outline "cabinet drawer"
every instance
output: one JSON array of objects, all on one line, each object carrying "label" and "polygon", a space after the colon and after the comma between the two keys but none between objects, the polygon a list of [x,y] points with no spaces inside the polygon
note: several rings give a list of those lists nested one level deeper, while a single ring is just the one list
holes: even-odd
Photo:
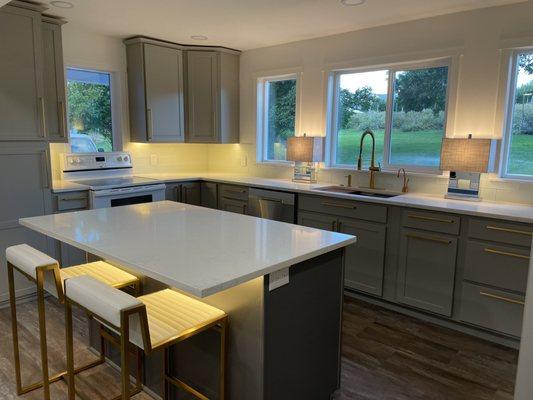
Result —
[{"label": "cabinet drawer", "polygon": [[524,249],[500,245],[493,245],[489,243],[468,240],[465,261],[464,279],[505,289],[525,293],[527,284],[527,280],[529,265],[529,251]]},{"label": "cabinet drawer", "polygon": [[242,214],[247,214],[247,209],[248,203],[240,200],[236,200],[222,196],[221,196],[219,200],[219,209],[225,211]]},{"label": "cabinet drawer", "polygon": [[462,296],[460,308],[460,319],[465,322],[517,337],[521,335],[523,312],[524,297],[507,293],[503,291],[492,289],[477,285],[463,282]]},{"label": "cabinet drawer", "polygon": [[402,226],[436,232],[451,234],[455,235],[459,234],[460,226],[460,216],[440,213],[414,210],[404,210],[402,214]]},{"label": "cabinet drawer", "polygon": [[71,192],[69,193],[61,193],[56,196],[57,202],[57,211],[64,211],[80,209],[87,209],[89,205],[88,192]]},{"label": "cabinet drawer", "polygon": [[219,194],[221,198],[227,198],[231,199],[238,200],[248,201],[248,188],[243,186],[225,185],[219,185]]},{"label": "cabinet drawer", "polygon": [[346,216],[351,218],[386,223],[387,219],[387,207],[384,206],[341,199],[315,196],[300,196],[299,201],[299,208],[305,210],[332,214],[340,216]]},{"label": "cabinet drawer", "polygon": [[531,225],[510,223],[500,221],[477,219],[471,218],[469,221],[468,232],[468,236],[474,238],[523,246],[526,247],[530,247],[531,245],[533,234],[533,228]]}]

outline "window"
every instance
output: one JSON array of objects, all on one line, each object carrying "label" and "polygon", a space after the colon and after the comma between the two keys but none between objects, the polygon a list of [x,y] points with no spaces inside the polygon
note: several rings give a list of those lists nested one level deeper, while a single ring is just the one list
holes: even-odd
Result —
[{"label": "window", "polygon": [[69,134],[71,151],[75,153],[92,152],[108,152],[113,151],[113,133],[111,91],[111,74],[106,72],[67,68],[67,94]]},{"label": "window", "polygon": [[[356,164],[359,153],[361,135],[368,128],[374,132],[376,140],[376,163],[381,163],[385,170],[400,167],[421,171],[435,171],[439,168],[441,144],[445,130],[448,83],[448,64],[442,63],[419,65],[409,68],[393,68],[361,72],[347,71],[336,72],[333,77],[334,87],[332,121],[329,164],[335,166],[352,166]],[[363,168],[368,168],[371,157],[371,144],[366,138],[363,155]]]},{"label": "window", "polygon": [[297,100],[297,88],[298,84],[296,75],[286,75],[281,77],[263,78],[259,79],[258,84],[258,107],[257,111],[258,119],[257,123],[258,127],[258,160],[268,162],[286,162],[286,147],[287,139],[295,135],[296,128]]},{"label": "window", "polygon": [[504,151],[502,159],[502,176],[514,178],[533,179],[533,51],[528,52],[518,52],[513,55],[513,63],[510,95],[507,116],[506,134],[503,147]]}]

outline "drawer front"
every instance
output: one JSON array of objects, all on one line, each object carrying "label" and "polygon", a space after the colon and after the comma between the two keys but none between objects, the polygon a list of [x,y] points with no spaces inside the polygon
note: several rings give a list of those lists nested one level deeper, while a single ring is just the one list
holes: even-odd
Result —
[{"label": "drawer front", "polygon": [[468,230],[468,236],[474,238],[522,246],[530,248],[533,237],[533,226],[525,224],[521,224],[509,223],[501,221],[488,220],[471,218],[469,221]]},{"label": "drawer front", "polygon": [[219,200],[219,209],[225,211],[241,214],[247,214],[247,209],[248,203],[244,201],[236,200],[222,196]]},{"label": "drawer front", "polygon": [[402,214],[402,225],[406,227],[455,235],[459,234],[460,226],[460,216],[442,213],[413,210],[404,210]]},{"label": "drawer front", "polygon": [[85,209],[89,207],[89,200],[87,192],[71,192],[67,193],[62,193],[57,195],[57,211],[66,211],[80,209]]},{"label": "drawer front", "polygon": [[352,218],[377,222],[386,223],[387,219],[387,207],[368,203],[356,202],[352,200],[348,200],[316,196],[299,196],[299,208],[304,210],[332,214],[340,216],[344,216]]},{"label": "drawer front", "polygon": [[526,289],[529,265],[529,250],[501,245],[495,245],[485,242],[481,242],[468,240],[465,261],[464,279],[509,290],[525,293]]},{"label": "drawer front", "polygon": [[510,294],[505,292],[465,282],[463,285],[462,296],[460,308],[460,318],[462,321],[509,335],[520,337],[522,325],[524,297]]},{"label": "drawer front", "polygon": [[219,185],[219,194],[221,198],[227,198],[235,200],[239,200],[248,201],[248,188],[243,186],[227,185]]}]

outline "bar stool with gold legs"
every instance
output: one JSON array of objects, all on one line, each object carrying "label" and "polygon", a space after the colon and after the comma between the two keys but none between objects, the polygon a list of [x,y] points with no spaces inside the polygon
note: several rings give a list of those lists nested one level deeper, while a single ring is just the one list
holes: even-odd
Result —
[{"label": "bar stool with gold legs", "polygon": [[[130,398],[130,382],[127,356],[130,344],[143,349],[146,354],[164,348],[166,361],[168,354],[168,348],[172,345],[210,328],[217,328],[220,332],[220,364],[219,399],[225,399],[225,379],[228,319],[227,314],[223,311],[170,289],[163,290],[136,298],[103,284],[89,276],[81,276],[65,280],[65,315],[66,325],[68,386],[69,400],[74,400],[76,394],[83,398],[82,393],[75,393],[73,357],[72,324],[72,305],[76,305],[93,314],[95,318],[120,335],[121,353],[121,395],[115,398],[125,400]],[[175,377],[172,377],[165,360],[165,399],[168,399],[167,382],[187,391],[200,399],[208,399],[205,395]]]},{"label": "bar stool with gold legs", "polygon": [[[61,269],[58,262],[54,259],[27,244],[21,244],[6,248],[6,253],[9,287],[16,382],[17,394],[21,395],[42,387],[44,391],[44,399],[50,399],[50,384],[57,381],[66,375],[66,370],[49,377],[44,298],[45,291],[54,296],[62,303],[64,298],[63,282],[69,278],[82,275],[88,275],[113,288],[118,288],[134,287],[136,294],[140,289],[140,282],[138,278],[122,270],[103,261],[99,261]],[[41,363],[43,377],[41,381],[26,386],[22,386],[22,380],[18,333],[14,275],[15,270],[30,280],[36,283],[40,337]],[[101,353],[99,359],[76,369],[75,374],[82,371],[105,362],[105,350],[103,340],[101,339]]]}]

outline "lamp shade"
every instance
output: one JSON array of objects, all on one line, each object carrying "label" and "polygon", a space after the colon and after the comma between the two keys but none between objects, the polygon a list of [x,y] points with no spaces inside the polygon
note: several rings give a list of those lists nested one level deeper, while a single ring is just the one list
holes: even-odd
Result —
[{"label": "lamp shade", "polygon": [[287,143],[287,161],[306,162],[319,162],[323,161],[324,149],[324,137],[297,136],[288,138]]},{"label": "lamp shade", "polygon": [[456,138],[443,138],[440,165],[440,170],[479,173],[483,173],[488,171],[492,140],[488,139]]}]

